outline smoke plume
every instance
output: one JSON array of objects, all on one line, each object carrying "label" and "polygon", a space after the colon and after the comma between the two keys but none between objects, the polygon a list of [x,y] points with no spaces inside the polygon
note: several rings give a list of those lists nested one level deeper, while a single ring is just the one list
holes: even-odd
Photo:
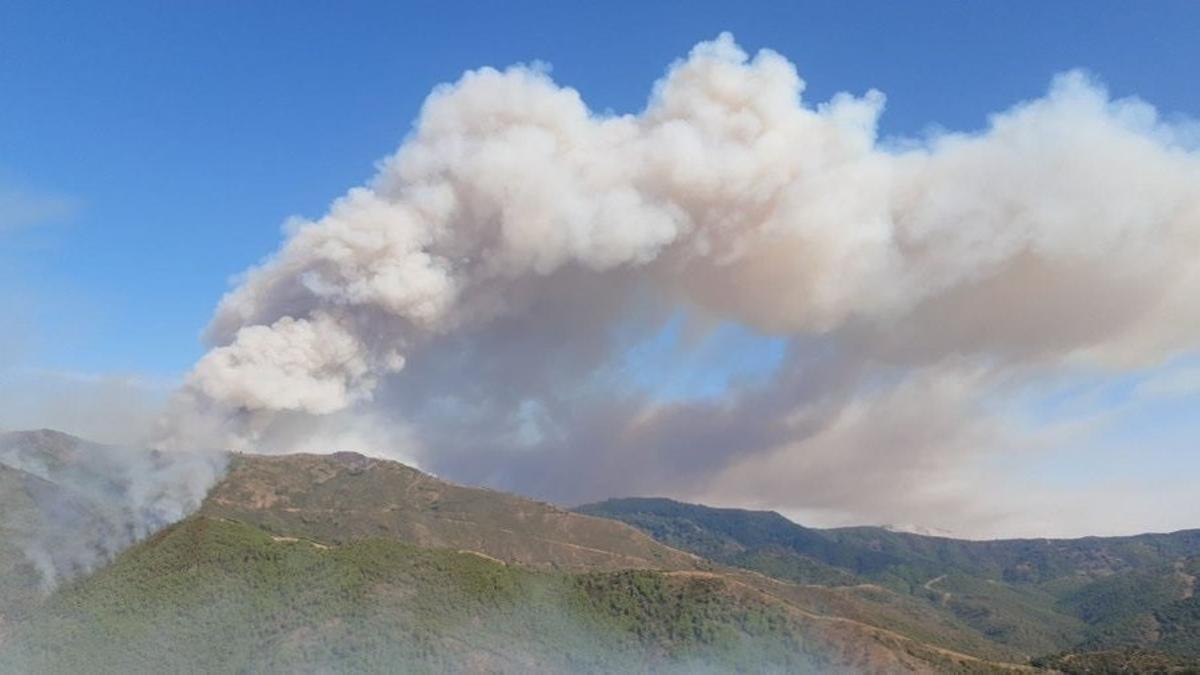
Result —
[{"label": "smoke plume", "polygon": [[[540,67],[481,68],[433,91],[408,137],[367,185],[349,190],[320,219],[290,221],[282,247],[244,275],[220,303],[206,333],[211,349],[192,369],[164,421],[162,445],[212,445],[256,451],[295,449],[297,439],[384,438],[397,429],[405,440],[366,450],[403,455],[437,471],[569,501],[643,491],[738,498],[745,493],[794,507],[851,508],[833,476],[849,473],[873,486],[871,512],[888,509],[888,496],[926,481],[922,470],[1006,442],[988,413],[988,396],[1031,374],[1077,369],[1109,371],[1152,365],[1197,348],[1200,329],[1200,161],[1192,125],[1164,121],[1145,101],[1114,98],[1080,71],[1057,76],[1045,95],[993,115],[983,131],[880,140],[876,127],[886,99],[877,90],[812,105],[794,65],[770,50],[750,57],[724,34],[671,66],[638,114],[599,114]],[[661,401],[623,381],[618,364],[629,346],[656,336],[674,316],[698,329],[731,324],[785,343],[787,356],[768,381],[735,385],[719,400]],[[954,486],[939,486],[928,503],[943,508]]]}]

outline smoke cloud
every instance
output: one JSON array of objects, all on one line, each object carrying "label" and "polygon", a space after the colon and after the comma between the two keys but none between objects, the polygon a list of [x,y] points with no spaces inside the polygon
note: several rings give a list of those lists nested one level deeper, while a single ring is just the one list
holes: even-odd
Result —
[{"label": "smoke cloud", "polygon": [[[280,249],[245,274],[220,303],[206,334],[212,349],[192,368],[162,424],[162,446],[216,445],[247,451],[295,450],[299,438],[335,438],[367,418],[373,440],[404,432],[370,451],[413,459],[436,471],[571,502],[640,491],[738,499],[748,493],[782,506],[885,512],[902,492],[918,483],[944,497],[962,488],[930,488],[924,472],[1006,443],[988,400],[1017,382],[1070,368],[1109,372],[1158,364],[1200,345],[1200,159],[1193,124],[1162,121],[1151,104],[1113,97],[1080,71],[1057,76],[1045,95],[993,115],[983,131],[880,140],[876,127],[886,99],[876,90],[811,105],[794,65],[770,50],[749,56],[724,34],[671,66],[639,114],[598,114],[538,66],[475,70],[431,93],[409,137],[366,186],[351,189],[318,220],[294,220]],[[617,366],[628,347],[657,335],[673,316],[700,328],[732,324],[787,344],[787,356],[767,382],[734,384],[721,399],[665,402],[628,385]],[[871,493],[869,504],[851,503],[850,480]]]}]

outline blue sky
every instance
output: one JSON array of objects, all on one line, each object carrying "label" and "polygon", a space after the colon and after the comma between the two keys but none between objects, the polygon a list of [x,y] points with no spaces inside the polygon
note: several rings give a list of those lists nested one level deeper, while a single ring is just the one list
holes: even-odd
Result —
[{"label": "blue sky", "polygon": [[886,134],[914,134],[932,126],[969,130],[984,125],[987,114],[1043,92],[1053,73],[1080,66],[1097,73],[1116,95],[1137,94],[1169,113],[1200,114],[1200,92],[1186,76],[1200,60],[1200,8],[1188,2],[817,3],[364,3],[172,3],[16,2],[0,7],[0,189],[56,205],[36,227],[9,228],[0,244],[0,299],[16,308],[23,362],[47,369],[176,376],[202,352],[198,336],[229,278],[276,247],[280,223],[291,214],[318,216],[330,200],[371,175],[374,162],[398,146],[429,89],[474,67],[540,60],[552,64],[555,79],[578,88],[593,109],[623,112],[641,108],[651,83],[695,42],[729,29],[746,49],[774,48],[795,62],[808,83],[808,100],[824,100],[837,91],[883,90],[889,97],[882,128]]},{"label": "blue sky", "polygon": [[[729,30],[748,52],[768,47],[791,59],[807,82],[806,101],[821,102],[841,91],[881,90],[888,98],[880,129],[884,136],[915,136],[934,129],[975,130],[986,126],[988,115],[1044,93],[1053,75],[1077,67],[1092,72],[1118,97],[1135,95],[1155,105],[1165,117],[1199,118],[1200,5],[1193,2],[851,2],[759,3],[693,2],[263,3],[75,3],[9,1],[0,6],[0,298],[8,325],[0,327],[0,387],[14,387],[47,372],[81,381],[116,372],[165,391],[204,353],[199,336],[231,278],[276,248],[288,216],[320,217],[331,200],[373,175],[376,162],[399,146],[431,89],[479,66],[547,62],[556,81],[578,89],[593,111],[635,112],[643,107],[652,83],[695,44]],[[1115,379],[1091,376],[1039,383],[1000,404],[1016,425],[1044,431],[1096,417],[1090,434],[1056,436],[1056,453],[998,458],[995,469],[1040,478],[1050,487],[1132,478],[1144,485],[1200,470],[1193,440],[1200,431],[1193,412],[1200,403],[1200,366],[1194,357]],[[718,397],[731,384],[764,380],[784,358],[784,344],[727,324],[695,344],[677,317],[653,341],[632,347],[618,365],[634,384],[667,401]]]}]

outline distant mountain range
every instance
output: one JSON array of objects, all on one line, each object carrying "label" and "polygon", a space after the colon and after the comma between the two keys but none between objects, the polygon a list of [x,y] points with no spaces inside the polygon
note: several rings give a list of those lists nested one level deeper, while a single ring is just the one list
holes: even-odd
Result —
[{"label": "distant mountain range", "polygon": [[[263,456],[237,454],[191,514],[144,537],[139,524],[166,511],[127,462],[122,479],[93,480],[98,457],[113,450],[50,431],[0,436],[0,672],[520,672],[1020,672],[1049,667],[1068,672],[1105,672],[1106,667],[1184,672],[1200,661],[1200,607],[1194,591],[1200,568],[1200,531],[1103,539],[972,542],[869,528],[820,530],[802,527],[774,513],[712,508],[660,499],[618,499],[569,510],[503,493],[444,482],[401,464],[354,454]],[[161,455],[141,450],[134,455],[166,475]],[[113,505],[136,499],[137,507],[124,512]],[[60,583],[46,590],[48,570]]]},{"label": "distant mountain range", "polygon": [[817,530],[798,525],[775,513],[713,508],[661,499],[617,499],[578,508],[579,512],[619,519],[635,526],[664,543],[711,559],[790,581],[845,586],[871,582],[906,596],[920,598],[953,616],[990,641],[1038,662],[1050,663],[1049,653],[1080,652],[1152,655],[1173,663],[1200,664],[1200,600],[1195,593],[1200,569],[1200,530],[1106,538],[970,541],[923,536],[870,527]]}]

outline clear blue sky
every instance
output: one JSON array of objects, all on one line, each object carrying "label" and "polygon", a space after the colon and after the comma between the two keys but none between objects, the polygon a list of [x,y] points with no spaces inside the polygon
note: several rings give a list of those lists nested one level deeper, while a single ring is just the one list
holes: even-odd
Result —
[{"label": "clear blue sky", "polygon": [[1075,66],[1090,69],[1118,95],[1135,93],[1169,113],[1200,115],[1200,91],[1193,76],[1200,59],[1200,5],[1194,2],[815,2],[811,3],[635,2],[330,3],[156,2],[73,3],[8,1],[0,5],[0,203],[21,203],[21,222],[0,225],[0,302],[7,304],[10,325],[0,347],[39,368],[89,372],[136,372],[169,377],[183,372],[201,351],[197,336],[230,277],[276,247],[282,220],[292,214],[319,216],[330,199],[372,174],[373,162],[396,148],[430,88],[474,67],[537,60],[551,63],[556,80],[578,88],[594,110],[636,111],[667,64],[701,40],[729,29],[747,50],[771,47],[795,61],[809,84],[808,100],[823,100],[836,91],[878,88],[889,96],[884,133],[916,133],[934,124],[957,129],[979,128],[989,113],[1043,92],[1052,74]]}]

